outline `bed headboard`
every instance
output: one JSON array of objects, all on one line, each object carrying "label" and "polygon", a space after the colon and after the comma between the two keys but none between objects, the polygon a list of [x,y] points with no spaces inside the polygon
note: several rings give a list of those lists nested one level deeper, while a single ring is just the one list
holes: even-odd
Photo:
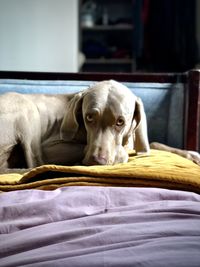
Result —
[{"label": "bed headboard", "polygon": [[200,103],[200,70],[191,70],[185,73],[133,73],[129,74],[123,73],[122,74],[116,73],[53,73],[31,72],[14,72],[0,71],[0,93],[7,91],[17,91],[27,93],[62,93],[82,90],[95,81],[99,81],[107,79],[114,79],[125,84],[137,95],[143,100],[147,116],[149,137],[150,141],[155,141],[164,143],[173,146],[193,150],[199,150],[199,139]]}]

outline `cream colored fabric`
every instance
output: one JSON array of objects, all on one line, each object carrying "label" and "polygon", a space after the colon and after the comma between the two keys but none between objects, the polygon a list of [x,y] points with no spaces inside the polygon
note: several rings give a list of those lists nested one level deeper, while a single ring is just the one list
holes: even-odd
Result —
[{"label": "cream colored fabric", "polygon": [[38,189],[51,190],[65,186],[85,185],[100,186],[132,186],[159,187],[164,188],[185,190],[200,193],[200,167],[192,162],[186,159],[172,153],[163,151],[151,150],[150,155],[135,156],[134,153],[129,153],[129,162],[110,166],[69,166],[49,165],[45,165],[35,168],[23,175],[21,174],[6,174],[0,175],[0,191],[7,191],[25,189]]}]

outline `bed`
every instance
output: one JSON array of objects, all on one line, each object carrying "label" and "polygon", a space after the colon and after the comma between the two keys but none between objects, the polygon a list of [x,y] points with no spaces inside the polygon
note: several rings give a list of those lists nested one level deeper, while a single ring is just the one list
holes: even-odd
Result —
[{"label": "bed", "polygon": [[[150,266],[154,267],[159,266],[200,266],[200,167],[192,162],[177,155],[163,151],[152,150],[150,155],[135,155],[134,151],[130,151],[128,163],[111,166],[74,166],[44,165],[23,173],[19,172],[0,173],[0,266],[95,266]],[[14,91],[26,93],[53,93],[74,92],[87,88],[92,82],[107,79],[115,79],[125,84],[136,94],[142,98],[146,110],[150,141],[157,141],[184,149],[195,150],[199,151],[199,105],[200,71],[192,70],[184,73],[141,74],[137,73],[129,74],[51,73],[0,72],[0,93],[8,91]]]}]

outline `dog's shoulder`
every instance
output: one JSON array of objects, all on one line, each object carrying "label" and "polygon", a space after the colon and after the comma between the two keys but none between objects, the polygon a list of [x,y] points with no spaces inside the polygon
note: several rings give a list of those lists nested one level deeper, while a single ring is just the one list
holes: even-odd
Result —
[{"label": "dog's shoulder", "polygon": [[19,101],[23,101],[24,97],[24,95],[17,92],[5,92],[7,93],[0,94],[0,103],[2,107],[3,104],[6,105],[10,103],[15,103]]},{"label": "dog's shoulder", "polygon": [[6,114],[8,115],[10,113],[15,114],[26,107],[31,105],[30,104],[26,99],[26,97],[22,94],[15,92],[6,92],[8,93],[0,94],[0,113],[1,115]]}]

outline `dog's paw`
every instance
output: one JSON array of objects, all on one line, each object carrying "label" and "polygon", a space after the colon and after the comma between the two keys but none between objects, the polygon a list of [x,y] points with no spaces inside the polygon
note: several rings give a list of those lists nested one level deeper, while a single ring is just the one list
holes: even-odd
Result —
[{"label": "dog's paw", "polygon": [[120,148],[116,154],[114,162],[114,164],[120,163],[124,163],[128,162],[128,159],[129,157],[127,152],[125,148],[124,150],[124,147],[120,147]]},{"label": "dog's paw", "polygon": [[200,166],[200,154],[198,152],[192,151],[188,151],[188,153],[187,158]]}]

